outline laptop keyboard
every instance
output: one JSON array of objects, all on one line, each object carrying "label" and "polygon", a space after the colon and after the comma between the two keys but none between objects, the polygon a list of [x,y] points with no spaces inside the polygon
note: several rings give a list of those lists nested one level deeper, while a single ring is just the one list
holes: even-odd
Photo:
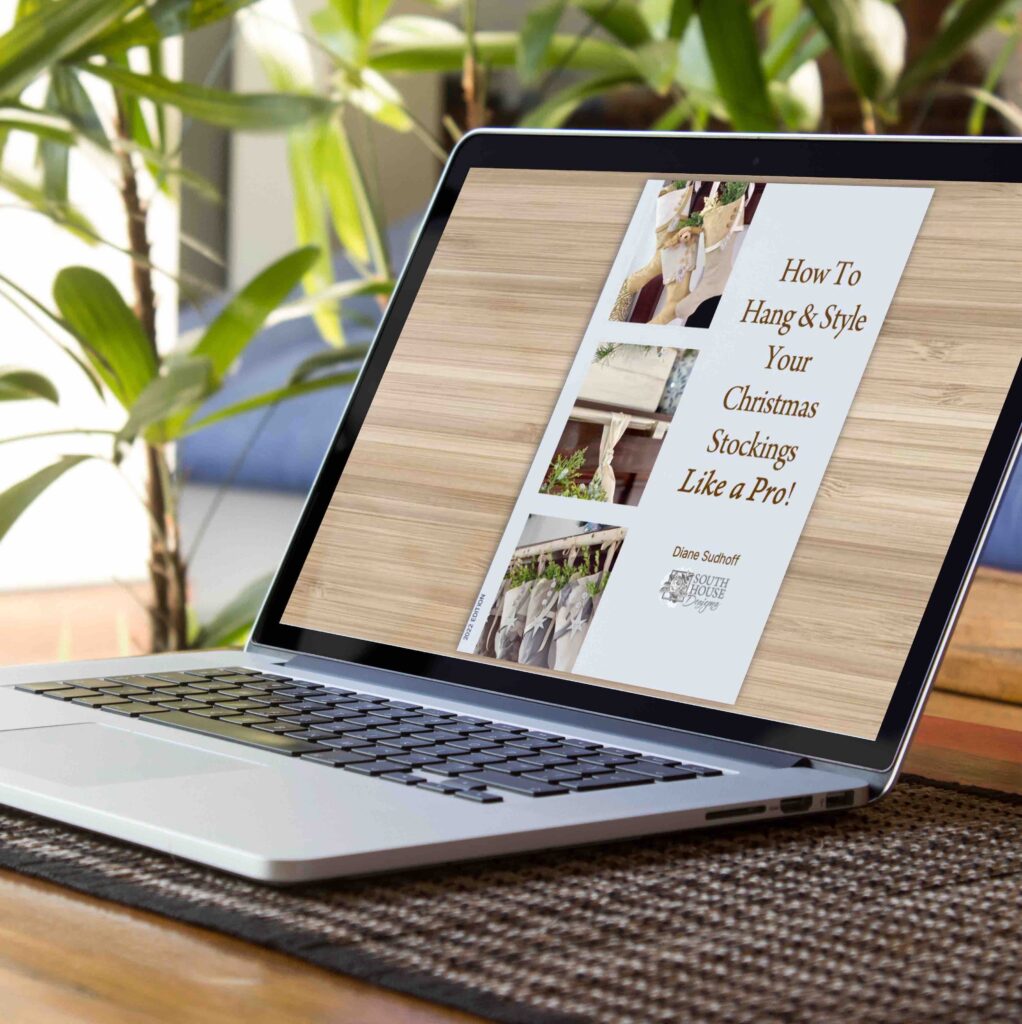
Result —
[{"label": "laptop keyboard", "polygon": [[533,798],[689,780],[723,774],[718,769],[439,709],[244,668],[220,668],[19,685],[17,690],[210,736],[427,791],[483,803],[500,803],[503,790]]}]

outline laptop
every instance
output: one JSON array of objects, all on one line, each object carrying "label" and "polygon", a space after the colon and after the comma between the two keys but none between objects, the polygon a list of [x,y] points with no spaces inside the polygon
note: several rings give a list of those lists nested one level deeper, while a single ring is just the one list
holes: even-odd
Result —
[{"label": "laptop", "polygon": [[1020,423],[1022,159],[1014,142],[500,131],[470,133],[450,156],[398,285],[245,649],[5,669],[0,675],[0,803],[275,884],[374,872],[680,830],[839,812],[880,798],[893,786],[1017,451]]}]

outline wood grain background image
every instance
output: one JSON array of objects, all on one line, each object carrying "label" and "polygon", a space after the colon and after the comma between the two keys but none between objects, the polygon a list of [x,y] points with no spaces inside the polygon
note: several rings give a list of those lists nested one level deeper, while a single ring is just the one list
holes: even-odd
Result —
[{"label": "wood grain background image", "polygon": [[[452,655],[646,179],[683,176],[681,171],[623,174],[474,169],[463,189],[286,610],[284,623]],[[1022,260],[1022,186],[933,182],[935,194],[738,699],[727,707],[741,713],[866,737],[875,736],[1022,351],[1022,294],[1016,284]]]}]

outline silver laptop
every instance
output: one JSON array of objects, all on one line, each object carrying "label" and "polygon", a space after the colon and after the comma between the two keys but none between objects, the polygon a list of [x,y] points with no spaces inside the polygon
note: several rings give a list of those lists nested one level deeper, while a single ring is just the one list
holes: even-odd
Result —
[{"label": "silver laptop", "polygon": [[957,141],[479,131],[456,147],[246,649],[9,669],[0,674],[0,802],[257,879],[282,882],[380,871],[654,833],[840,811],[879,798],[893,785],[1017,449],[1020,421],[1022,163],[1016,144]]}]

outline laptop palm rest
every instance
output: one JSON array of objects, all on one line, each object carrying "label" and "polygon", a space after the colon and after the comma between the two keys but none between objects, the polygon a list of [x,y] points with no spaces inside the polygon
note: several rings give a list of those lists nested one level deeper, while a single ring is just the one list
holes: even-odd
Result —
[{"label": "laptop palm rest", "polygon": [[99,724],[85,723],[0,731],[0,770],[6,769],[67,786],[89,787],[258,768],[264,766],[246,759],[190,748],[179,743],[154,738]]}]

